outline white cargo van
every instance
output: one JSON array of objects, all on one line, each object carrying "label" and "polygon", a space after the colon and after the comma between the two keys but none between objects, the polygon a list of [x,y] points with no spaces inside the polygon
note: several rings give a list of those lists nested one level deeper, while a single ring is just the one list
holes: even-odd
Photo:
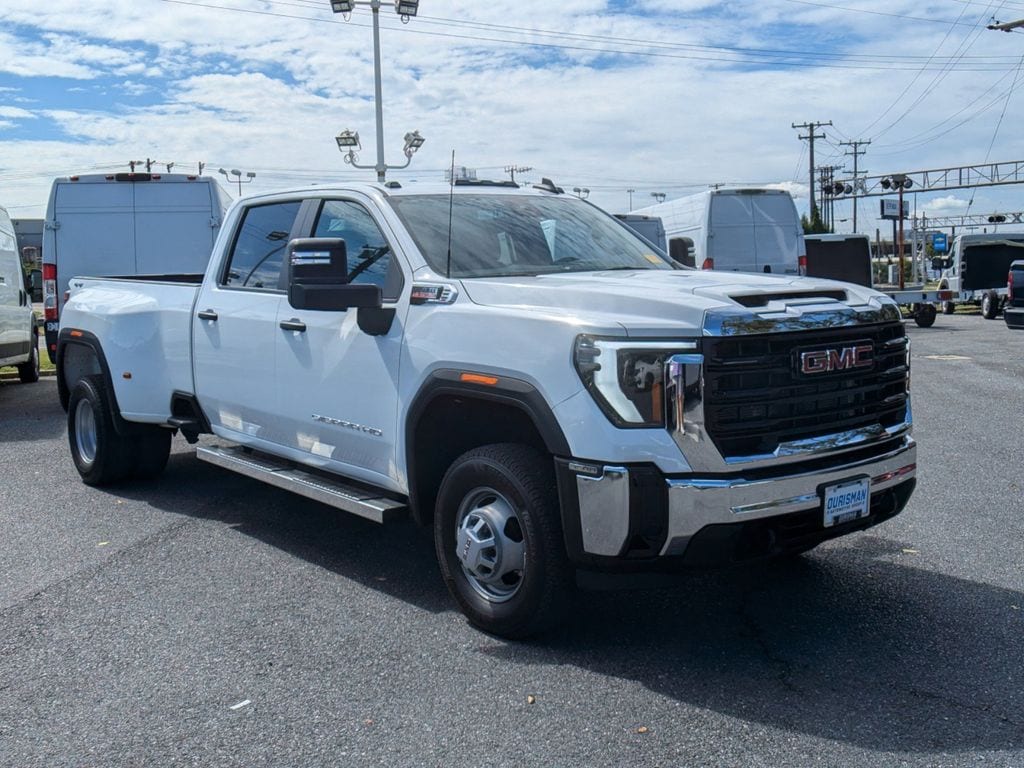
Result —
[{"label": "white cargo van", "polygon": [[77,276],[200,274],[204,271],[224,213],[230,200],[213,178],[181,174],[115,173],[62,177],[52,182],[43,233],[43,271],[45,326],[48,353],[53,360],[56,348],[59,319],[70,278]]},{"label": "white cargo van", "polygon": [[39,360],[37,327],[16,242],[14,228],[6,210],[0,207],[0,366],[17,366],[19,377],[23,383],[36,382],[39,377]]},{"label": "white cargo van", "polygon": [[802,274],[806,254],[802,226],[792,198],[783,190],[760,188],[718,188],[633,211],[632,214],[660,217],[665,231],[668,254],[677,262],[706,269],[781,274]]}]

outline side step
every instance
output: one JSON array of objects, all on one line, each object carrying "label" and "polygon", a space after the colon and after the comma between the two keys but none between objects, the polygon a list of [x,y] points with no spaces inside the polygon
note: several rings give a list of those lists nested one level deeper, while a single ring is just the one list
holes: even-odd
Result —
[{"label": "side step", "polygon": [[201,446],[197,449],[197,455],[200,460],[213,464],[379,523],[383,523],[403,517],[407,511],[407,504],[381,495],[377,492],[345,484],[336,479],[317,475],[264,454],[249,452],[241,447]]}]

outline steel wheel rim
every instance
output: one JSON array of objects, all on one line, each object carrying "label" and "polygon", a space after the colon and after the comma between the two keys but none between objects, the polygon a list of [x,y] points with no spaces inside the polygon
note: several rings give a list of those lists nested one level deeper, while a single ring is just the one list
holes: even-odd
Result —
[{"label": "steel wheel rim", "polygon": [[456,527],[456,557],[469,584],[480,597],[491,603],[503,603],[513,598],[522,586],[525,569],[525,545],[523,527],[515,507],[505,496],[490,488],[479,488],[467,495],[459,508]]},{"label": "steel wheel rim", "polygon": [[77,451],[84,464],[90,465],[95,461],[98,443],[95,414],[91,405],[87,400],[80,400],[77,405],[75,411],[75,438]]}]

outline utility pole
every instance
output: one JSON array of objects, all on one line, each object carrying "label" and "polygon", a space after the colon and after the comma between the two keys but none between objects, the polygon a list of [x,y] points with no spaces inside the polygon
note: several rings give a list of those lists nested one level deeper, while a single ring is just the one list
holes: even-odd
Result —
[{"label": "utility pole", "polygon": [[843,170],[843,166],[822,166],[817,169],[819,173],[820,191],[822,204],[819,212],[822,223],[829,232],[834,231],[834,202],[835,172]]},{"label": "utility pole", "polygon": [[842,146],[851,146],[853,150],[844,154],[853,157],[853,175],[854,179],[853,188],[853,233],[857,233],[857,196],[860,174],[861,172],[858,167],[858,160],[859,156],[864,155],[866,151],[858,149],[863,145],[870,145],[871,140],[854,140],[856,141],[838,142]]},{"label": "utility pole", "polygon": [[832,126],[832,122],[816,122],[812,121],[804,124],[791,124],[792,129],[807,129],[809,134],[805,136],[797,134],[800,140],[809,140],[809,166],[810,170],[809,175],[810,183],[809,187],[810,201],[810,217],[813,223],[814,214],[816,207],[814,187],[814,175],[815,171],[814,156],[814,143],[816,139],[825,139],[825,134],[818,135],[814,132],[819,128],[825,126]]},{"label": "utility pole", "polygon": [[627,191],[629,198],[629,204],[628,211],[631,212],[633,208],[632,199],[633,193],[637,191],[633,188],[629,188],[625,191]]},{"label": "utility pole", "polygon": [[534,169],[531,167],[511,165],[505,167],[504,170],[505,172],[510,174],[512,183],[515,183],[515,173],[525,173]]}]

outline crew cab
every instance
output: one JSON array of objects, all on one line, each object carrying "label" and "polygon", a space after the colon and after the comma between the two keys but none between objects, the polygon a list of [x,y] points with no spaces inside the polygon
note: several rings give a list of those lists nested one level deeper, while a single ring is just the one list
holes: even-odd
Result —
[{"label": "crew cab", "polygon": [[704,271],[681,267],[606,213],[546,182],[529,190],[508,182],[404,186],[394,183],[310,188],[245,198],[229,210],[205,275],[160,279],[75,277],[62,319],[57,356],[72,459],[86,484],[101,485],[160,474],[175,431],[197,445],[198,458],[385,524],[399,515],[431,527],[442,574],[455,600],[475,626],[510,639],[535,634],[559,619],[573,588],[587,577],[719,565],[805,551],[827,539],[879,524],[905,508],[916,481],[916,448],[911,432],[908,341],[897,305],[870,288],[807,278]]}]

